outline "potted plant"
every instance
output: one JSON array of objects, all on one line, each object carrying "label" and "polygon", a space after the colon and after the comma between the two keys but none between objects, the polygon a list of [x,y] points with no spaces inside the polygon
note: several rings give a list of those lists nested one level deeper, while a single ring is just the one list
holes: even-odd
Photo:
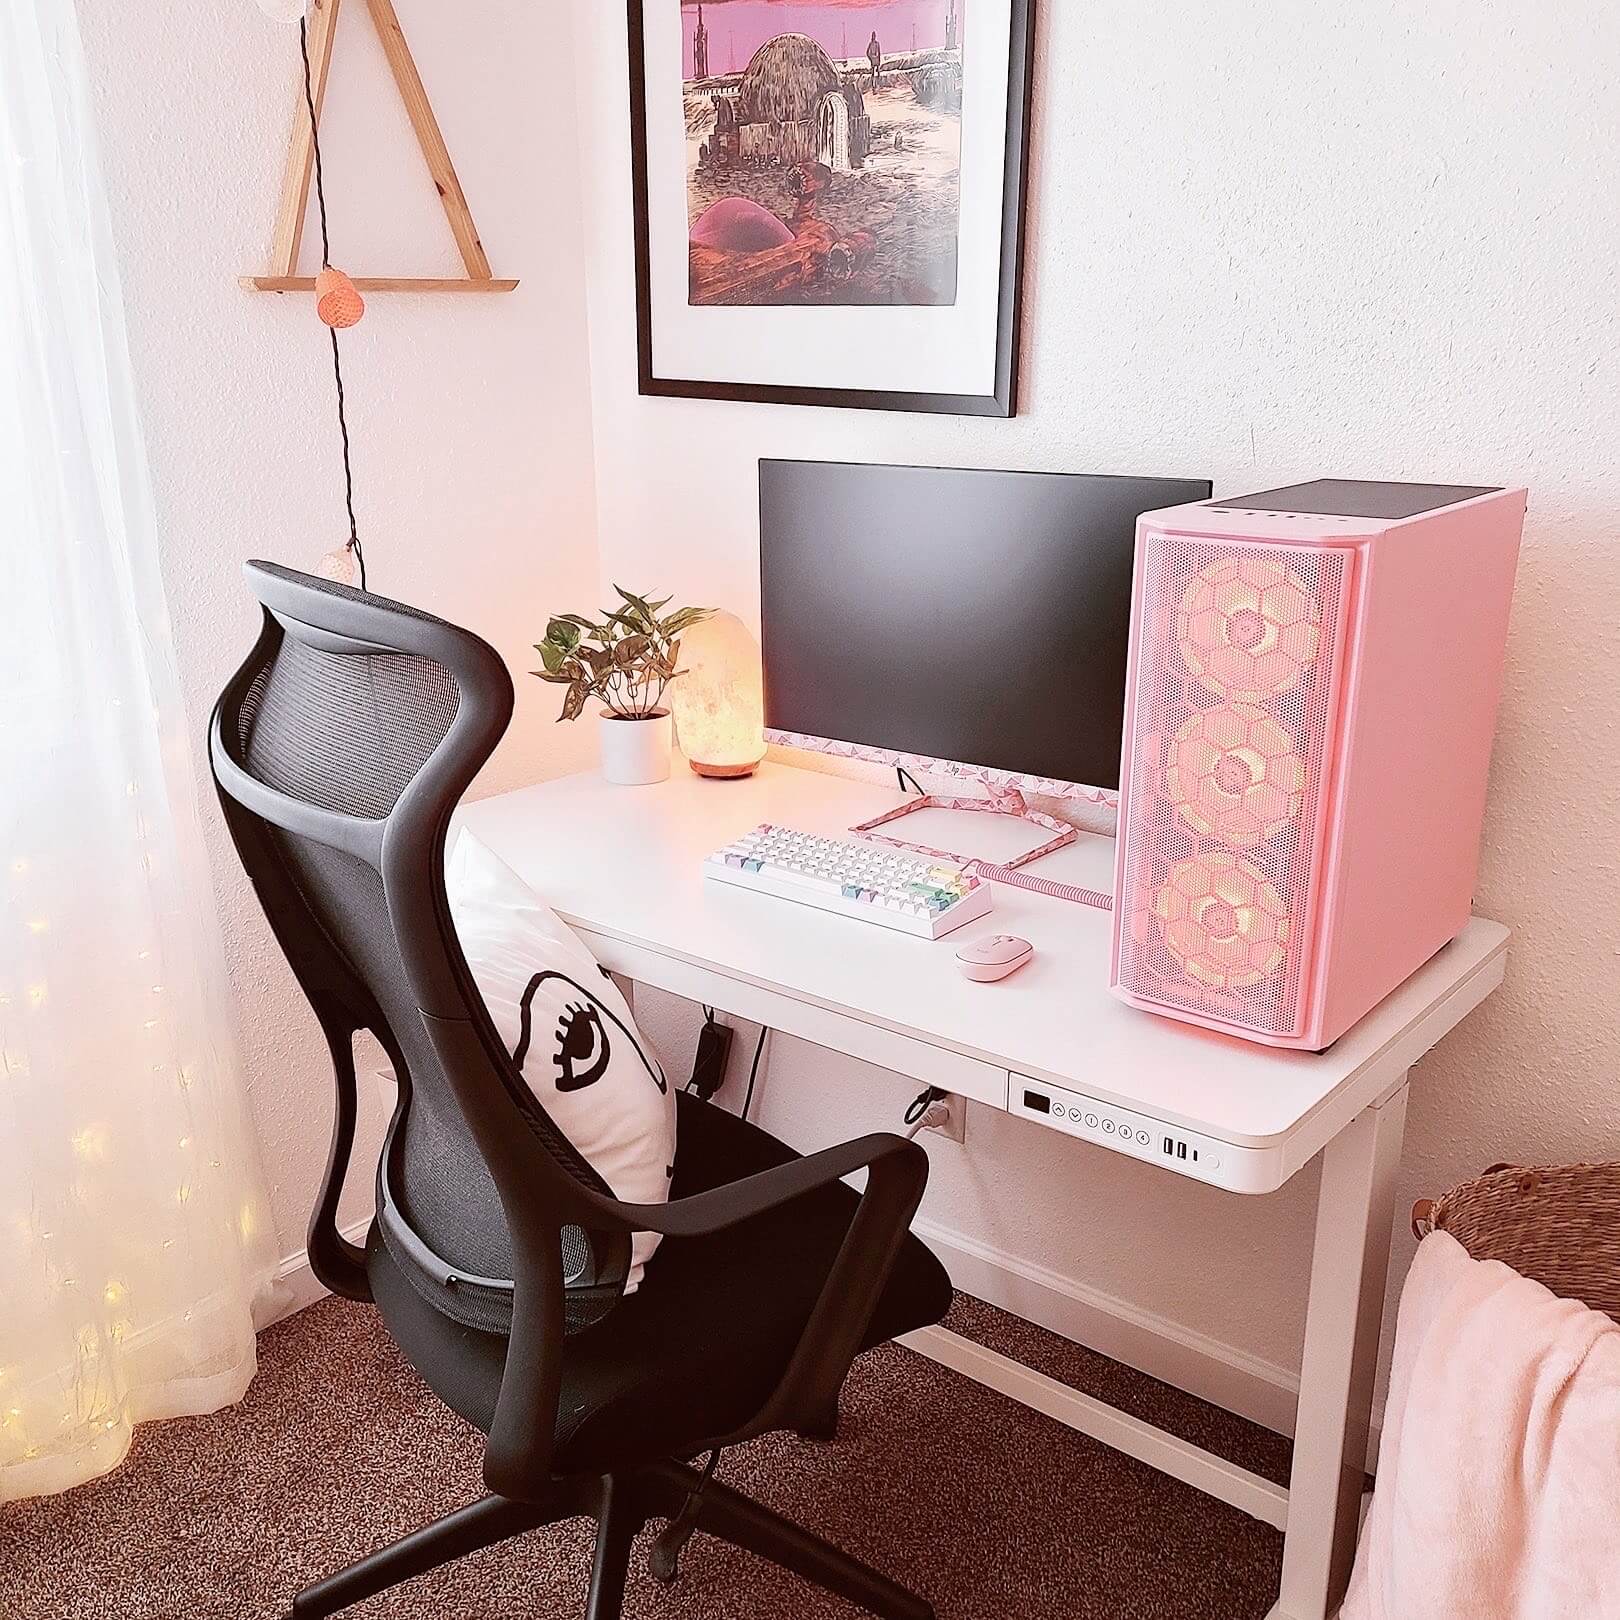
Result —
[{"label": "potted plant", "polygon": [[614,585],[621,601],[617,608],[603,610],[599,623],[572,612],[550,619],[544,640],[536,645],[544,667],[534,672],[540,679],[567,687],[559,722],[577,719],[591,696],[604,706],[598,720],[603,774],[608,781],[628,786],[665,780],[670,773],[671,719],[663,701],[670,683],[684,672],[677,667],[681,631],[709,617],[713,609],[687,607],[667,613],[671,597],[654,602]]}]

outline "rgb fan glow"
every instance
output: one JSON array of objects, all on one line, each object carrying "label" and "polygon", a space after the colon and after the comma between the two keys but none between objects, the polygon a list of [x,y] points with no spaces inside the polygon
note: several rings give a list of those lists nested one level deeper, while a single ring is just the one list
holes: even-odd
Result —
[{"label": "rgb fan glow", "polygon": [[[1149,911],[1169,959],[1199,987],[1231,994],[1281,978],[1289,964],[1293,885],[1282,888],[1242,854],[1278,840],[1283,870],[1300,840],[1283,838],[1304,816],[1307,770],[1299,742],[1275,710],[1279,699],[1302,697],[1313,684],[1322,647],[1322,605],[1309,580],[1275,556],[1226,554],[1201,562],[1178,596],[1172,664],[1184,688],[1221,700],[1205,709],[1174,698],[1176,682],[1161,683],[1161,725],[1144,736],[1142,764],[1182,828],[1197,840],[1197,854],[1177,860],[1153,887]],[[1163,732],[1180,722],[1166,743]]]},{"label": "rgb fan glow", "polygon": [[1130,992],[1198,1014],[1284,1034],[1297,1011],[1301,971],[1299,937],[1310,894],[1311,837],[1337,625],[1345,584],[1344,553],[1233,547],[1197,537],[1151,542],[1143,560],[1139,611],[1145,631],[1136,680],[1129,878]]},{"label": "rgb fan glow", "polygon": [[1216,696],[1254,703],[1293,690],[1315,661],[1320,643],[1320,608],[1297,573],[1270,559],[1225,557],[1202,568],[1185,590],[1177,617],[1177,640],[1183,660],[1201,685]]},{"label": "rgb fan glow", "polygon": [[1187,827],[1201,837],[1219,839],[1236,849],[1248,849],[1284,830],[1301,813],[1306,772],[1291,735],[1270,714],[1250,705],[1232,704],[1194,714],[1172,738],[1166,751],[1165,793]]},{"label": "rgb fan glow", "polygon": [[1174,959],[1200,983],[1219,990],[1243,990],[1277,974],[1285,962],[1290,933],[1289,911],[1278,889],[1250,862],[1228,851],[1215,850],[1178,862],[1155,896],[1152,909],[1161,926],[1164,943]]}]

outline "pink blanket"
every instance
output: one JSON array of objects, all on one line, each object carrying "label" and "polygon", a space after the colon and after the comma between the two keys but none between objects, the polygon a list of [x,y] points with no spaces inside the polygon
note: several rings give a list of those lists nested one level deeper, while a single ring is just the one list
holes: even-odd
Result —
[{"label": "pink blanket", "polygon": [[1403,1294],[1374,1494],[1341,1620],[1609,1620],[1620,1617],[1620,1327],[1607,1317],[1554,1294],[1499,1263],[1473,1261],[1451,1235],[1439,1231],[1423,1240]]}]

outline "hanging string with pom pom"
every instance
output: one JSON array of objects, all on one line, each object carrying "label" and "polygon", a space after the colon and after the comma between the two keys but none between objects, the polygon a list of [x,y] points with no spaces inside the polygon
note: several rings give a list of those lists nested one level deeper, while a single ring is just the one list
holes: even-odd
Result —
[{"label": "hanging string with pom pom", "polygon": [[307,18],[299,15],[299,32],[306,108],[310,122],[315,184],[322,249],[322,268],[315,280],[316,313],[329,330],[341,438],[349,537],[344,546],[324,555],[317,568],[322,577],[367,589],[364,552],[357,530],[354,502],[354,488],[338,330],[354,326],[362,317],[366,305],[348,275],[332,266],[320,144],[308,44]]}]

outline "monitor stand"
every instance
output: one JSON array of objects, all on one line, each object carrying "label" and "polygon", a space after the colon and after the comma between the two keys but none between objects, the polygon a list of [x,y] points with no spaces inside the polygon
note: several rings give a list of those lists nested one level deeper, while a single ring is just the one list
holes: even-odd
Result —
[{"label": "monitor stand", "polygon": [[1000,870],[1013,871],[1075,842],[1079,836],[1077,828],[1031,808],[1020,791],[999,785],[985,778],[972,778],[983,783],[987,798],[925,795],[911,799],[886,814],[849,829],[854,833],[910,851],[949,860],[963,866],[974,864],[972,858],[879,833],[875,830],[916,812],[929,809],[978,812],[1016,818],[1056,834],[1050,841],[1006,863]]},{"label": "monitor stand", "polygon": [[[982,877],[1106,911],[1113,909],[1112,894],[1043,879],[1021,869],[1041,858],[1074,843],[1080,835],[1077,828],[1031,808],[1020,791],[997,784],[986,778],[973,778],[982,782],[988,797],[970,798],[925,794],[910,800],[883,815],[849,829],[855,834],[911,852],[948,860]],[[875,830],[916,812],[928,809],[961,810],[1016,818],[1057,835],[1044,844],[1001,865],[889,836]]]}]

